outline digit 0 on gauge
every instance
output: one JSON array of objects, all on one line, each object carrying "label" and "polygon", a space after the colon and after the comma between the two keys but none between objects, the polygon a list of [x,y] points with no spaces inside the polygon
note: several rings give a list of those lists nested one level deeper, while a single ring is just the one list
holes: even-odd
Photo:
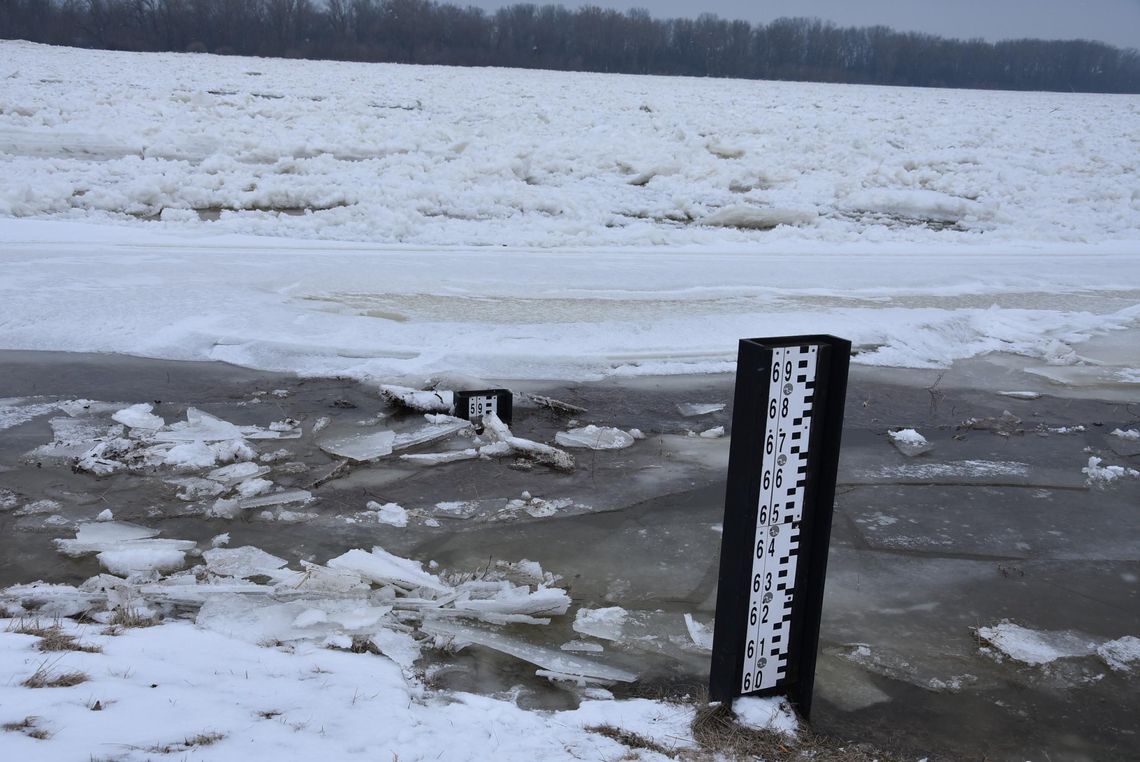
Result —
[{"label": "digit 0 on gauge", "polygon": [[849,341],[830,336],[816,335],[741,340],[739,348],[710,681],[710,698],[730,702],[735,696],[785,694],[806,717],[810,711],[850,350]]}]

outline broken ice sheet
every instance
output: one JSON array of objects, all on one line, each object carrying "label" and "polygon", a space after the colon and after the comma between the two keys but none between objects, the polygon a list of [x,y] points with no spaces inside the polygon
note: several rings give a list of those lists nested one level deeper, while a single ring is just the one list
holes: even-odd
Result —
[{"label": "broken ice sheet", "polygon": [[389,553],[377,546],[369,553],[360,549],[354,549],[329,561],[327,565],[331,568],[355,572],[364,578],[382,584],[389,584],[412,588],[425,588],[438,592],[448,592],[450,589],[440,581],[438,577],[424,572],[420,562],[399,557]]},{"label": "broken ice sheet", "polygon": [[564,447],[586,448],[596,450],[622,449],[632,446],[635,440],[633,436],[626,432],[616,428],[589,425],[585,427],[574,428],[564,432],[558,432],[555,437],[556,443]]},{"label": "broken ice sheet", "polygon": [[271,469],[265,466],[260,466],[252,462],[241,462],[217,468],[207,473],[206,478],[227,486],[231,486],[245,480],[262,476],[269,473]]},{"label": "broken ice sheet", "polygon": [[1034,666],[1045,664],[1057,659],[1091,655],[1097,648],[1097,642],[1084,634],[1071,631],[1035,631],[1007,621],[1003,621],[991,627],[980,627],[976,631],[979,638],[1012,659]]},{"label": "broken ice sheet", "polygon": [[465,460],[473,459],[479,457],[480,451],[474,448],[434,453],[406,454],[400,456],[401,460],[421,465],[438,465]]},{"label": "broken ice sheet", "polygon": [[240,508],[245,509],[281,505],[292,503],[306,503],[312,500],[312,493],[307,490],[293,489],[240,499]]},{"label": "broken ice sheet", "polygon": [[573,627],[574,631],[597,638],[614,641],[621,640],[623,634],[622,630],[629,613],[623,608],[615,606],[595,609],[579,609]]},{"label": "broken ice sheet", "polygon": [[325,440],[319,444],[320,449],[329,454],[356,462],[366,462],[378,459],[391,454],[396,437],[394,432],[387,430],[368,434],[354,435]]},{"label": "broken ice sheet", "polygon": [[257,576],[266,576],[274,579],[283,577],[281,569],[287,565],[287,561],[252,546],[243,546],[236,548],[214,548],[203,553],[203,557],[207,570],[218,575],[242,578]]},{"label": "broken ice sheet", "polygon": [[401,528],[407,526],[408,518],[408,513],[404,508],[396,503],[389,503],[381,504],[375,501],[371,501],[366,504],[367,509],[375,513],[378,522]]},{"label": "broken ice sheet", "polygon": [[678,403],[676,407],[679,413],[685,417],[694,417],[719,412],[725,409],[726,403]]},{"label": "broken ice sheet", "polygon": [[75,557],[108,549],[119,543],[156,537],[161,531],[125,522],[100,522],[80,524],[75,539],[58,539],[54,541],[58,549],[67,555]]},{"label": "broken ice sheet", "polygon": [[112,420],[133,429],[152,430],[161,429],[165,424],[164,419],[154,414],[152,405],[148,403],[139,403],[115,412],[112,416]]},{"label": "broken ice sheet", "polygon": [[713,643],[713,634],[709,626],[696,621],[691,614],[685,612],[684,617],[686,628],[693,643],[697,648],[703,651],[711,651]]},{"label": "broken ice sheet", "polygon": [[475,644],[496,650],[534,664],[541,669],[561,675],[606,681],[633,682],[637,674],[534,644],[507,635],[449,621],[430,620],[424,622],[422,629],[425,633],[451,639],[456,646]]}]

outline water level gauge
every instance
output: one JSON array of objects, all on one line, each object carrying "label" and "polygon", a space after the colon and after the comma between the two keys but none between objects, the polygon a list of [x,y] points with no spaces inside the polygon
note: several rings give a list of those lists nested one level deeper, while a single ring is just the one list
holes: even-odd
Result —
[{"label": "water level gauge", "polygon": [[806,716],[810,710],[850,349],[850,342],[827,335],[741,340],[739,349],[710,685],[710,698],[724,701],[743,694],[786,694]]}]

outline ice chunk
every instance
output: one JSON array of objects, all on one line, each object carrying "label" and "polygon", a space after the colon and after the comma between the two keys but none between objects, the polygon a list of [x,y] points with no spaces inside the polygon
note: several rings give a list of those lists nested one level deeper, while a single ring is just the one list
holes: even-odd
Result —
[{"label": "ice chunk", "polygon": [[1115,671],[1130,672],[1136,664],[1140,662],[1140,638],[1132,636],[1126,636],[1115,640],[1107,642],[1098,647],[1096,652],[1107,665]]},{"label": "ice chunk", "polygon": [[370,501],[365,505],[370,511],[376,511],[378,522],[398,527],[406,527],[408,519],[407,511],[402,507],[395,503],[380,504],[374,501]]},{"label": "ice chunk", "polygon": [[482,614],[517,614],[553,616],[565,614],[572,601],[563,589],[540,586],[532,593],[528,587],[511,585],[507,582],[501,582],[497,591],[491,598],[459,600],[454,603],[455,610],[475,612]]},{"label": "ice chunk", "polygon": [[251,461],[256,454],[240,439],[224,439],[215,441],[211,444],[205,440],[186,441],[170,448],[163,457],[163,463],[182,469],[193,470],[214,468],[219,462],[228,463],[236,461]]},{"label": "ice chunk", "polygon": [[434,619],[423,622],[422,629],[425,633],[450,639],[457,644],[476,644],[499,651],[531,663],[546,671],[576,678],[590,678],[607,681],[630,682],[635,681],[637,674],[529,643],[506,635],[448,621]]},{"label": "ice chunk", "polygon": [[685,417],[694,417],[718,412],[725,409],[726,403],[678,403],[676,407],[679,413]]},{"label": "ice chunk", "polygon": [[258,478],[254,478],[242,482],[236,486],[237,496],[246,500],[270,491],[274,487],[274,483],[268,480]]},{"label": "ice chunk", "polygon": [[1135,478],[1140,477],[1140,471],[1134,469],[1116,465],[1101,466],[1102,458],[1090,456],[1086,467],[1080,469],[1087,477],[1086,481],[1089,485],[1102,486],[1124,477]]},{"label": "ice chunk", "polygon": [[378,547],[374,547],[371,553],[358,549],[354,549],[329,561],[327,565],[331,568],[355,572],[366,579],[382,584],[392,584],[414,588],[422,587],[439,592],[446,592],[450,589],[441,582],[437,576],[424,572],[420,562],[395,556]]},{"label": "ice chunk", "polygon": [[1040,393],[1031,391],[998,391],[999,395],[1022,400],[1034,400],[1038,399],[1042,396]]},{"label": "ice chunk", "polygon": [[396,437],[394,432],[386,430],[367,434],[350,436],[327,440],[319,444],[320,448],[329,454],[357,462],[366,462],[384,457],[392,453]]},{"label": "ice chunk", "polygon": [[1140,430],[1133,429],[1125,430],[1116,427],[1111,433],[1111,435],[1128,441],[1140,441]]},{"label": "ice chunk", "polygon": [[259,477],[270,472],[270,468],[251,462],[239,462],[210,471],[206,476],[209,479],[227,486],[235,484],[244,480]]},{"label": "ice chunk", "polygon": [[721,438],[725,435],[725,430],[723,426],[718,426],[704,431],[700,432],[699,436],[702,438],[711,439]]},{"label": "ice chunk", "polygon": [[616,428],[588,425],[588,426],[557,433],[555,439],[558,444],[564,447],[576,447],[597,450],[620,449],[632,446],[635,440],[629,433]]},{"label": "ice chunk", "polygon": [[586,652],[599,653],[604,652],[604,648],[601,644],[580,640],[565,642],[560,647],[561,650],[575,652]]},{"label": "ice chunk", "polygon": [[811,221],[817,217],[815,213],[802,210],[775,208],[759,208],[746,205],[733,205],[721,209],[705,217],[698,222],[702,225],[717,227],[729,227],[754,230],[768,230],[781,225],[800,225]]},{"label": "ice chunk", "polygon": [[125,522],[80,523],[75,539],[58,539],[54,541],[59,550],[69,556],[76,557],[110,548],[120,543],[152,538],[158,535],[160,530],[145,527]]},{"label": "ice chunk", "polygon": [[116,426],[111,430],[102,422],[66,417],[56,417],[49,420],[53,433],[53,442],[42,445],[31,452],[34,457],[55,458],[66,458],[81,457],[101,440],[119,436],[123,430],[121,426]]},{"label": "ice chunk", "polygon": [[166,545],[166,543],[176,543],[180,541],[151,540],[132,543],[125,543],[115,549],[98,553],[97,558],[102,566],[113,574],[126,577],[135,574],[155,571],[168,572],[182,567],[185,562],[185,551]]},{"label": "ice chunk", "polygon": [[279,570],[286,566],[287,561],[252,546],[244,546],[232,549],[215,547],[202,553],[208,571],[218,575],[245,578],[261,575],[273,578],[279,576]]},{"label": "ice chunk", "polygon": [[912,428],[887,431],[893,445],[905,456],[912,457],[931,451],[933,447],[924,436]]},{"label": "ice chunk", "polygon": [[620,640],[622,636],[622,629],[628,617],[628,612],[623,608],[616,606],[596,609],[580,609],[577,613],[573,628],[576,632],[601,639],[615,641]]},{"label": "ice chunk", "polygon": [[97,515],[95,520],[98,522],[108,522],[113,520],[113,512],[109,509],[105,509]]},{"label": "ice chunk", "polygon": [[301,560],[302,572],[283,571],[281,580],[274,588],[274,596],[320,594],[324,595],[352,593],[365,594],[371,592],[371,585],[354,571],[333,569]]},{"label": "ice chunk", "polygon": [[695,620],[690,613],[685,613],[684,616],[685,625],[691,639],[698,648],[705,651],[711,651],[713,642],[713,635],[709,627]]},{"label": "ice chunk", "polygon": [[447,452],[416,454],[405,454],[400,456],[400,459],[406,461],[422,465],[436,465],[477,458],[480,454],[479,450],[472,448],[467,449]]},{"label": "ice chunk", "polygon": [[386,628],[381,628],[374,633],[369,640],[380,652],[405,670],[410,670],[420,655],[420,645],[412,635]]},{"label": "ice chunk", "polygon": [[164,419],[152,413],[153,405],[146,403],[139,403],[118,411],[112,415],[112,420],[132,428],[148,430],[158,430],[165,425]]},{"label": "ice chunk", "polygon": [[167,480],[167,483],[172,484],[180,488],[176,495],[181,501],[193,501],[201,497],[215,497],[225,491],[225,486],[210,479],[198,477],[183,477]]},{"label": "ice chunk", "polygon": [[187,421],[171,424],[167,429],[158,431],[155,435],[156,441],[173,442],[215,442],[228,440],[241,439],[245,433],[255,427],[247,427],[245,431],[237,426],[191,406],[186,413]]},{"label": "ice chunk", "polygon": [[241,499],[240,508],[244,509],[280,505],[297,502],[306,503],[312,500],[312,493],[307,490],[295,489],[261,495],[256,497]]},{"label": "ice chunk", "polygon": [[1098,645],[1086,636],[1070,631],[1049,632],[1032,630],[1006,621],[991,627],[982,627],[977,629],[977,635],[984,641],[1003,653],[1014,659],[1034,666],[1048,663],[1060,658],[1090,655],[1096,651]]},{"label": "ice chunk", "polygon": [[392,443],[392,450],[400,450],[431,443],[450,437],[466,429],[472,428],[472,424],[464,420],[448,416],[431,416],[435,421],[417,430],[397,434]]},{"label": "ice chunk", "polygon": [[451,391],[437,390],[422,391],[407,387],[392,385],[381,385],[380,390],[381,394],[391,403],[399,406],[426,413],[452,413],[455,395]]},{"label": "ice chunk", "polygon": [[433,510],[434,515],[444,516],[449,518],[464,519],[469,518],[479,511],[479,503],[474,501],[445,501],[436,503]]}]

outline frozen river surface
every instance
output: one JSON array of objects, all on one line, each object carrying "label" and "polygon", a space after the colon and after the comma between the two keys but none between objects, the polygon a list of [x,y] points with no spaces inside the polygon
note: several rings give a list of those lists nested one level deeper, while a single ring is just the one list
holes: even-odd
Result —
[{"label": "frozen river surface", "polygon": [[[1022,374],[1013,358],[959,364],[947,372],[855,369],[850,390],[822,635],[814,727],[821,731],[932,759],[1125,759],[1138,752],[1131,708],[1139,698],[1127,662],[1111,668],[1096,650],[1139,633],[1135,513],[1140,481],[1128,476],[1102,484],[1083,471],[1092,451],[1107,465],[1137,466],[1140,447],[1113,432],[1138,427],[1134,404],[1098,400],[1095,393],[1054,397],[1047,381]],[[700,695],[709,660],[685,630],[684,614],[709,624],[713,615],[728,439],[687,436],[731,422],[731,377],[716,375],[515,387],[548,393],[585,408],[578,422],[641,430],[648,437],[621,451],[579,451],[571,474],[504,461],[471,460],[429,467],[391,459],[355,468],[318,485],[335,461],[313,445],[327,435],[413,425],[417,416],[390,412],[367,383],[286,377],[225,366],[65,354],[7,353],[9,404],[9,423],[36,404],[76,397],[150,403],[169,422],[194,406],[237,424],[263,427],[280,418],[299,420],[300,439],[251,443],[262,453],[284,446],[290,454],[269,459],[265,478],[286,489],[312,489],[310,503],[210,517],[212,498],[180,499],[166,467],[100,478],[70,471],[65,460],[26,455],[54,438],[49,411],[6,429],[0,460],[15,509],[0,513],[2,584],[40,579],[77,583],[100,571],[94,559],[63,557],[51,543],[103,511],[204,547],[225,531],[231,547],[253,545],[290,562],[325,562],[352,548],[380,545],[390,552],[450,570],[489,570],[496,562],[528,559],[561,576],[573,608],[546,627],[516,625],[505,630],[537,646],[590,641],[603,650],[589,656],[639,675],[633,684],[612,689],[621,697]],[[511,696],[523,707],[569,710],[583,697],[533,676],[533,665],[475,647],[454,656],[424,655],[434,688]],[[1049,643],[1070,644],[1030,665],[981,642],[974,630],[1008,621]],[[523,404],[511,429],[518,435],[548,442],[569,425],[568,416]],[[623,609],[622,626],[593,638],[575,631],[575,610]],[[900,427],[919,428],[933,449],[912,459],[892,445],[886,431]],[[396,503],[408,511],[405,528],[379,523],[367,503]],[[729,407],[692,418],[676,406],[689,401]],[[1024,381],[1021,398],[996,394],[1012,376]],[[527,492],[538,515],[510,506]]]}]

